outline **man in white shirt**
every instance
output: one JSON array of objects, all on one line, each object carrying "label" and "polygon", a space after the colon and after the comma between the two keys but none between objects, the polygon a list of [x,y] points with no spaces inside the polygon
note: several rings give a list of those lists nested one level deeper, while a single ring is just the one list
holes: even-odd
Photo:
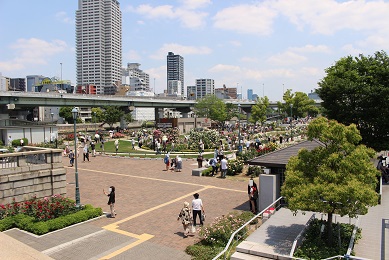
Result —
[{"label": "man in white shirt", "polygon": [[228,167],[228,163],[226,158],[225,157],[220,161],[221,167],[221,178],[226,178],[226,175]]}]

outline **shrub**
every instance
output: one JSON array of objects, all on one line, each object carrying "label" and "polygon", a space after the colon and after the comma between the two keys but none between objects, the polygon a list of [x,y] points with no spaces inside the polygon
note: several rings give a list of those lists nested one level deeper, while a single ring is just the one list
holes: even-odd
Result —
[{"label": "shrub", "polygon": [[117,132],[115,132],[112,137],[113,138],[123,138],[126,136],[124,134]]},{"label": "shrub", "polygon": [[212,167],[208,167],[208,168],[202,171],[202,175],[205,176],[210,176],[212,171]]},{"label": "shrub", "polygon": [[[326,241],[327,235],[327,230],[326,225],[323,233],[321,233],[321,228],[322,224],[326,224],[326,221],[316,219],[311,222],[305,234],[303,244],[294,252],[294,257],[297,257],[307,259],[321,259],[328,258],[335,255],[344,255],[347,250],[354,226],[349,224],[339,224],[340,229],[341,247],[338,247],[338,228],[337,224],[333,224],[333,245],[331,246],[327,245]],[[361,231],[359,228],[354,243],[356,243],[361,237]]]},{"label": "shrub", "polygon": [[263,171],[261,167],[259,166],[250,166],[249,165],[248,170],[246,174],[247,176],[251,176],[258,177],[261,173],[262,175]]},{"label": "shrub", "polygon": [[204,245],[200,243],[193,245],[187,247],[185,251],[190,255],[194,257],[191,258],[194,260],[209,260],[211,259],[224,249],[223,247],[213,247]]},{"label": "shrub", "polygon": [[20,214],[9,216],[1,220],[0,221],[0,232],[11,228],[16,227],[35,234],[40,235],[72,225],[78,223],[85,221],[89,219],[97,217],[102,215],[102,208],[94,208],[90,205],[86,205],[83,209],[77,212],[71,214],[46,221],[37,221],[34,217],[28,216],[24,214]]},{"label": "shrub", "polygon": [[227,175],[233,176],[238,174],[242,172],[243,168],[243,162],[240,160],[228,160],[228,164]]},{"label": "shrub", "polygon": [[28,139],[26,138],[20,138],[22,139],[18,139],[12,140],[12,146],[21,146],[20,140],[23,139],[24,143],[23,142],[24,147],[26,145],[28,145]]}]

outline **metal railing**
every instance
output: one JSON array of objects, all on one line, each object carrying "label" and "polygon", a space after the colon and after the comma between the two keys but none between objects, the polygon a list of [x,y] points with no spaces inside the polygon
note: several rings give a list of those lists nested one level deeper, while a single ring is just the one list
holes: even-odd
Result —
[{"label": "metal railing", "polygon": [[[270,208],[275,208],[276,211],[280,206],[281,208],[281,202],[283,198],[282,196],[275,201],[259,213],[252,218],[239,228],[231,235],[229,240],[223,251],[221,251],[218,255],[213,258],[213,260],[216,260],[223,256],[223,259],[226,259],[226,254],[229,249],[231,244],[233,241],[233,240],[238,233],[248,225],[259,217],[262,219],[264,214],[267,213]],[[239,237],[237,241],[240,239]]]},{"label": "metal railing", "polygon": [[306,223],[304,228],[298,235],[295,239],[293,243],[292,248],[290,252],[290,257],[293,257],[294,252],[299,242],[300,243],[302,240],[303,236],[305,233],[307,228],[310,224],[316,217],[316,216],[315,212],[310,218],[307,223]]}]

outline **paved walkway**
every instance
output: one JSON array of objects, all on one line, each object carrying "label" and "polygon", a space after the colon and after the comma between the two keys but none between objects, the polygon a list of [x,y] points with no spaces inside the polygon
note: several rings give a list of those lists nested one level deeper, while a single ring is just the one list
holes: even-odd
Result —
[{"label": "paved walkway", "polygon": [[[102,191],[112,185],[116,186],[116,209],[118,214],[116,218],[110,218],[104,217],[42,236],[38,237],[16,229],[6,231],[5,234],[55,259],[187,259],[191,257],[185,253],[185,248],[199,240],[198,234],[187,238],[183,238],[183,228],[177,217],[184,201],[192,201],[194,192],[198,192],[203,200],[208,224],[214,218],[235,210],[248,210],[247,195],[247,182],[215,177],[199,177],[191,176],[192,169],[197,167],[197,161],[183,161],[183,172],[162,171],[165,167],[162,161],[154,159],[150,160],[106,157],[106,156],[91,157],[91,162],[79,162],[78,167],[81,198],[81,204],[91,204],[108,212],[107,198]],[[67,172],[67,192],[69,197],[74,197],[74,167],[68,167]],[[64,165],[68,165],[65,157]]]}]

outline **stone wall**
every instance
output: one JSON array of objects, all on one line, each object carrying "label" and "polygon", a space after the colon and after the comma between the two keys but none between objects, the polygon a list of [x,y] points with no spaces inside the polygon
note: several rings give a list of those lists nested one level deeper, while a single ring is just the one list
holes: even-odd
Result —
[{"label": "stone wall", "polygon": [[5,154],[0,154],[0,204],[6,204],[12,202],[14,198],[16,202],[22,202],[34,196],[38,198],[42,198],[58,194],[66,196],[66,172],[62,162],[62,149],[51,149],[31,147],[24,147],[21,152]]}]

